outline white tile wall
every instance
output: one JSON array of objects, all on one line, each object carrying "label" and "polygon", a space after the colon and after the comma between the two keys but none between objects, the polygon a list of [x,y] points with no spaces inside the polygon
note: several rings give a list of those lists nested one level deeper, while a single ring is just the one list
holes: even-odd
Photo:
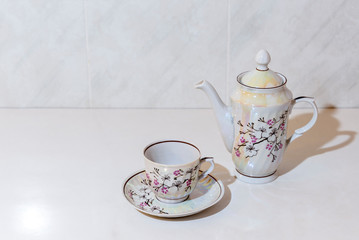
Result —
[{"label": "white tile wall", "polygon": [[105,1],[87,0],[88,16],[88,30],[90,73],[90,78],[92,86],[92,102],[94,107],[201,107],[206,106],[206,99],[192,88],[194,83],[206,78],[212,81],[217,85],[220,92],[224,95],[226,83],[226,49],[227,37],[226,33],[227,15],[227,5],[219,1],[192,1],[144,0],[126,1],[111,0]]},{"label": "white tile wall", "polygon": [[210,107],[204,94],[192,88],[195,82],[205,79],[212,82],[227,102],[238,73],[255,68],[254,57],[258,49],[267,48],[272,56],[271,68],[287,76],[289,86],[295,96],[304,95],[314,96],[319,106],[359,107],[359,57],[359,2],[354,0],[341,1],[333,0],[304,1],[226,0],[172,0],[59,0],[55,1],[41,0],[1,0],[0,5],[0,107],[60,107],[189,108]]},{"label": "white tile wall", "polygon": [[359,54],[359,2],[354,0],[344,1],[325,0],[313,1],[308,0],[302,1],[274,1],[257,0],[253,1],[231,1],[230,26],[230,70],[229,79],[234,79],[239,69],[247,69],[253,67],[253,61],[251,57],[255,54],[258,48],[266,48],[271,52],[272,58],[271,69],[283,73],[288,79],[288,86],[295,96],[303,95],[314,96],[319,106],[354,107],[359,107]]},{"label": "white tile wall", "polygon": [[0,107],[89,107],[86,55],[85,27],[83,3],[81,0],[60,0],[56,1],[40,0],[31,0],[27,1],[19,0],[1,0],[0,5]]}]

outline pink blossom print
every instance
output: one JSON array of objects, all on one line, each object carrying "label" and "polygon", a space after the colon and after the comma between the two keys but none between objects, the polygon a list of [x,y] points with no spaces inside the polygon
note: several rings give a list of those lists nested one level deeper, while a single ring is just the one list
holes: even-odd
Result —
[{"label": "pink blossom print", "polygon": [[263,151],[267,151],[266,155],[271,158],[272,162],[276,160],[281,153],[281,149],[285,146],[281,142],[286,136],[286,132],[287,120],[289,111],[286,110],[279,114],[274,117],[258,117],[255,121],[251,122],[243,122],[240,119],[237,123],[239,126],[239,138],[233,148],[234,153],[238,158],[243,159],[253,158],[257,156],[259,152]]},{"label": "pink blossom print", "polygon": [[153,170],[148,172],[152,179],[151,181],[147,180],[149,186],[151,186],[152,190],[162,195],[167,194],[171,188],[171,192],[175,191],[183,192],[187,192],[192,189],[191,185],[191,181],[194,181],[199,168],[199,164],[198,164],[190,168],[183,169],[181,168],[169,169],[162,172],[159,168],[153,168]]},{"label": "pink blossom print", "polygon": [[270,120],[267,121],[267,123],[270,127],[271,126],[274,124],[274,121],[270,119]]},{"label": "pink blossom print", "polygon": [[155,196],[154,195],[151,190],[151,186],[148,179],[146,175],[144,175],[140,186],[138,187],[133,186],[129,186],[131,189],[128,190],[128,195],[131,200],[136,207],[147,212],[153,212],[157,214],[168,214],[168,212],[166,212],[164,208],[154,205],[153,206]]},{"label": "pink blossom print", "polygon": [[189,179],[186,184],[188,185],[186,186],[190,186],[191,184],[191,179]]},{"label": "pink blossom print", "polygon": [[155,184],[153,185],[159,185],[159,183],[157,179],[154,179],[153,183]]},{"label": "pink blossom print", "polygon": [[142,209],[147,206],[149,205],[145,202],[141,202],[139,206],[141,209]]},{"label": "pink blossom print", "polygon": [[162,193],[167,194],[168,192],[168,188],[165,186],[164,185],[161,189]]}]

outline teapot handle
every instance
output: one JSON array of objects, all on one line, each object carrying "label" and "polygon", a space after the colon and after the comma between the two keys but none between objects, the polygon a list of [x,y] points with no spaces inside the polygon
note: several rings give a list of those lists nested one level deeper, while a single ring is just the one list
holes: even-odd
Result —
[{"label": "teapot handle", "polygon": [[314,98],[301,96],[302,97],[298,97],[293,100],[291,108],[293,108],[294,105],[299,102],[306,102],[310,104],[313,108],[313,115],[311,120],[304,126],[300,128],[295,130],[294,134],[289,138],[287,139],[286,144],[287,145],[297,138],[301,136],[302,136],[302,134],[312,128],[316,121],[317,121],[318,115],[318,111]]}]

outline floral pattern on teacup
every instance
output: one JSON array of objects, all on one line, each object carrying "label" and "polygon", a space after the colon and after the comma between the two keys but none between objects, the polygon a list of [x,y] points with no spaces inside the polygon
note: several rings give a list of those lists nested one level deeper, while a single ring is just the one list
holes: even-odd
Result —
[{"label": "floral pattern on teacup", "polygon": [[164,211],[164,209],[157,206],[153,204],[153,203],[155,199],[151,190],[147,179],[143,179],[141,182],[141,186],[140,188],[135,190],[133,189],[128,190],[128,195],[138,208],[139,208],[146,211],[150,211],[157,214],[168,214],[168,212]]},{"label": "floral pattern on teacup", "polygon": [[153,168],[153,170],[146,174],[147,179],[148,181],[148,185],[150,185],[154,191],[159,192],[163,194],[167,194],[170,189],[176,189],[177,192],[184,189],[185,193],[193,189],[193,183],[196,177],[196,173],[200,165],[196,165],[194,168],[182,169],[183,168],[177,169],[168,173],[161,173],[158,168]]}]

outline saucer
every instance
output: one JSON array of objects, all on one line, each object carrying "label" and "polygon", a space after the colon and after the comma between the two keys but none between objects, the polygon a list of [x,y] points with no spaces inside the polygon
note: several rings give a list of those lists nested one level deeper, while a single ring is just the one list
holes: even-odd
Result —
[{"label": "saucer", "polygon": [[147,183],[144,169],[130,176],[123,185],[123,194],[131,205],[141,212],[154,216],[168,218],[184,217],[198,213],[212,206],[221,200],[224,195],[224,188],[223,184],[220,180],[216,180],[213,176],[209,175],[198,182],[196,187],[191,194],[188,199],[182,202],[169,204],[159,201],[152,192],[149,185]]}]

